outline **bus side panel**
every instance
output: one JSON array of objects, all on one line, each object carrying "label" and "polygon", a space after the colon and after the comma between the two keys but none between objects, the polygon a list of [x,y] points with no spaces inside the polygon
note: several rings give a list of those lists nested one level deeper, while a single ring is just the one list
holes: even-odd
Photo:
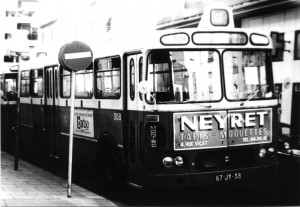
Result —
[{"label": "bus side panel", "polygon": [[51,154],[52,155],[56,155],[53,151],[52,149],[54,144],[54,134],[56,134],[55,129],[55,124],[57,123],[54,123],[53,118],[54,109],[53,105],[45,105],[44,109],[45,113],[45,135],[48,143],[47,144],[48,148],[47,153]]},{"label": "bus side panel", "polygon": [[138,139],[139,139],[138,133],[139,127],[138,116],[138,112],[136,111],[128,111],[126,124],[127,132],[126,140],[124,140],[125,150],[126,156],[127,176],[128,182],[133,183],[138,183],[139,178],[138,167],[138,163],[139,157],[138,159],[139,149]]},{"label": "bus side panel", "polygon": [[[44,106],[41,104],[33,104],[32,107],[33,128],[34,131],[33,136],[33,143],[32,143],[34,155],[37,156],[39,157],[37,158],[43,158],[41,157],[47,155],[47,144],[45,135],[44,130],[45,129],[44,122]],[[37,100],[39,101],[42,99],[38,98]]]},{"label": "bus side panel", "polygon": [[17,116],[16,109],[17,104],[1,104],[1,149],[7,152],[12,153],[14,152],[15,144],[15,140],[16,132],[15,134],[16,126],[16,120]]},{"label": "bus side panel", "polygon": [[32,152],[33,134],[33,126],[32,109],[32,105],[27,103],[20,103],[20,119],[19,146],[19,152],[22,157],[26,157],[27,158],[31,156],[32,156]]},{"label": "bus side panel", "polygon": [[[121,110],[99,110],[93,110],[93,123],[89,123],[90,127],[93,127],[94,131],[94,136],[92,137],[84,136],[74,133],[73,150],[73,161],[75,165],[84,166],[91,168],[93,168],[96,162],[96,158],[98,145],[98,141],[103,134],[107,134],[117,145],[123,145],[123,130],[122,119],[123,115]],[[63,160],[67,161],[68,159],[69,139],[70,107],[60,107],[60,136],[62,140],[62,156]],[[91,111],[91,109],[79,109],[84,110]],[[74,119],[75,128],[77,123]],[[75,111],[76,114],[76,108]]]},{"label": "bus side panel", "polygon": [[123,145],[123,124],[122,119],[123,121],[124,116],[123,112],[120,110],[114,110],[100,109],[98,110],[94,110],[94,128],[95,136],[94,134],[95,139],[101,139],[102,134],[106,134],[110,136],[114,140],[115,144],[119,145]]}]

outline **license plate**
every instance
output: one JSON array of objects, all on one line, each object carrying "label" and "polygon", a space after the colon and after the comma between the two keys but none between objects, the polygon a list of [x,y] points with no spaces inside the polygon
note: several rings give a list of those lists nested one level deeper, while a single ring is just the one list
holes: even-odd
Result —
[{"label": "license plate", "polygon": [[224,182],[228,181],[241,180],[242,178],[242,173],[238,172],[234,173],[227,173],[215,175],[217,176],[215,178],[216,182]]}]

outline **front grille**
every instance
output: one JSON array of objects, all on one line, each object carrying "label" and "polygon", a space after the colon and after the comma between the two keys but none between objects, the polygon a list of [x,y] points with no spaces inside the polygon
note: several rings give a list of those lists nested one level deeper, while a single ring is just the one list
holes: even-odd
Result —
[{"label": "front grille", "polygon": [[199,152],[195,159],[195,168],[202,171],[225,169],[228,169],[241,167],[248,166],[255,163],[255,154],[253,149],[245,148],[240,148],[242,149],[237,149],[231,150],[229,149],[216,151],[204,152]]}]

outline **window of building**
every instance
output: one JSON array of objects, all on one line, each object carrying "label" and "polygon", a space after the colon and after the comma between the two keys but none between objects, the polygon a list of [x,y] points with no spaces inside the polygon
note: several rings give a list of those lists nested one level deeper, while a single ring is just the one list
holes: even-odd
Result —
[{"label": "window of building", "polygon": [[95,97],[98,98],[107,98],[116,99],[120,98],[121,88],[120,74],[121,62],[120,57],[111,57],[107,58],[102,58],[95,60]]},{"label": "window of building", "polygon": [[296,60],[300,60],[300,30],[296,31],[295,32],[295,40],[294,55],[294,59]]},{"label": "window of building", "polygon": [[28,35],[27,36],[28,40],[38,40],[38,28],[32,27],[31,30],[30,30]]},{"label": "window of building", "polygon": [[31,24],[29,23],[17,23],[17,29],[20,30],[27,30],[29,33],[31,30]]},{"label": "window of building", "polygon": [[11,39],[12,37],[13,36],[9,33],[5,33],[5,39]]},{"label": "window of building", "polygon": [[31,96],[34,97],[42,97],[43,95],[43,69],[33,69],[35,70],[31,70],[30,74],[31,84]]},{"label": "window of building", "polygon": [[29,70],[27,71],[22,71],[21,74],[21,87],[20,96],[23,97],[29,97],[29,94],[30,90],[29,92],[30,81],[30,77],[29,73],[30,74]]},{"label": "window of building", "polygon": [[271,36],[273,44],[272,56],[272,60],[275,61],[283,61],[284,45],[284,33],[272,32],[271,31]]},{"label": "window of building", "polygon": [[14,61],[14,56],[11,56],[5,55],[3,59],[3,62],[9,62],[13,63]]}]

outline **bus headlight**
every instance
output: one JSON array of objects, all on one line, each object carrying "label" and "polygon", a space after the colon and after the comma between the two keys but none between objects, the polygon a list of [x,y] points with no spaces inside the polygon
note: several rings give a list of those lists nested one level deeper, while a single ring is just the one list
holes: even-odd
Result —
[{"label": "bus headlight", "polygon": [[263,158],[266,156],[266,149],[262,148],[261,147],[259,154],[260,157]]},{"label": "bus headlight", "polygon": [[271,147],[267,150],[271,153],[274,153],[275,151],[276,150],[272,147]]},{"label": "bus headlight", "polygon": [[177,156],[174,160],[175,165],[179,167],[183,166],[184,162],[182,157],[181,156]]},{"label": "bus headlight", "polygon": [[286,150],[290,149],[290,144],[287,142],[284,143],[284,147]]},{"label": "bus headlight", "polygon": [[167,168],[168,168],[172,167],[173,163],[173,159],[170,157],[166,157],[162,160],[162,164]]}]

